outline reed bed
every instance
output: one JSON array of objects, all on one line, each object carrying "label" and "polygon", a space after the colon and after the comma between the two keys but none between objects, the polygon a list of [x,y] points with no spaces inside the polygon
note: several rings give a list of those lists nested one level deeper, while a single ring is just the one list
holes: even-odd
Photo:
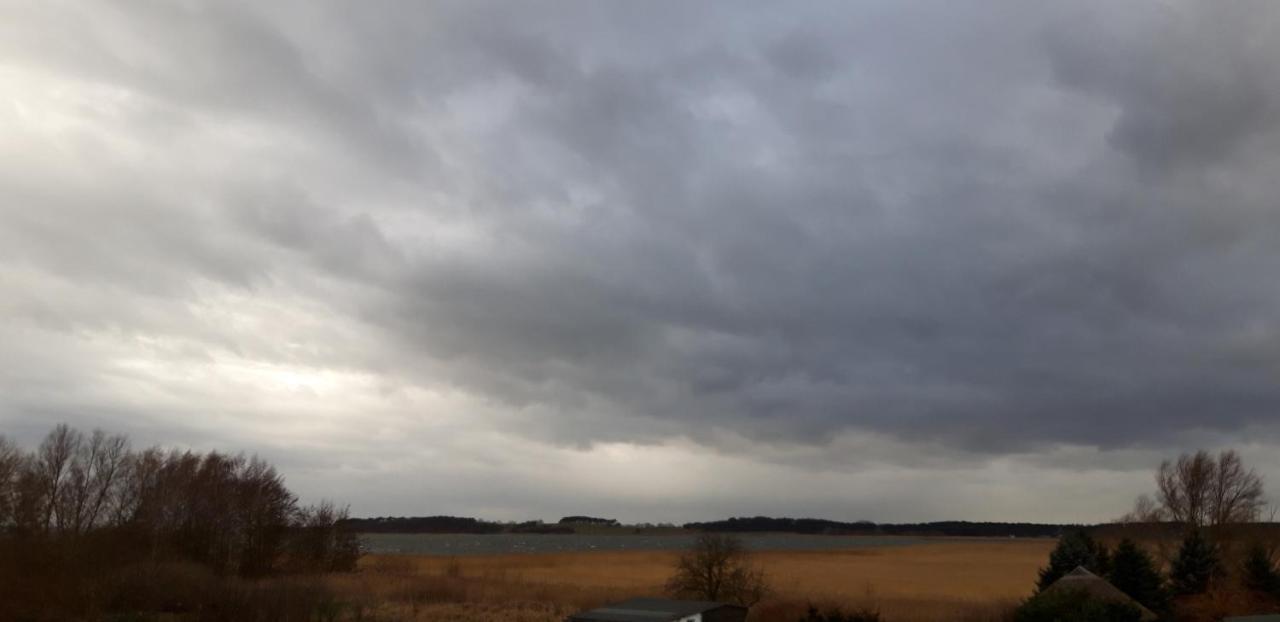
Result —
[{"label": "reed bed", "polygon": [[[574,611],[633,596],[659,594],[678,553],[663,551],[613,551],[539,554],[514,554],[457,557],[377,555],[365,557],[356,575],[332,577],[332,587],[356,608],[362,619],[483,622],[509,620],[520,622],[558,622]],[[1047,540],[1012,540],[948,539],[914,546],[859,550],[762,552],[754,556],[770,577],[773,591],[769,598],[753,608],[752,619],[757,622],[794,622],[810,604],[849,608],[868,607],[880,610],[886,622],[994,621],[1003,619],[1014,605],[1032,591],[1036,574],[1054,543]]]}]

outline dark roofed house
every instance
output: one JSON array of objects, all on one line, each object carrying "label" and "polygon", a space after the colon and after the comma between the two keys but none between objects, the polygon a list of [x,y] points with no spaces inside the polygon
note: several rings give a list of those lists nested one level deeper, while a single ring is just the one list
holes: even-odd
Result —
[{"label": "dark roofed house", "polygon": [[1158,619],[1158,615],[1129,596],[1106,580],[1094,574],[1082,566],[1065,575],[1045,589],[1043,593],[1069,592],[1081,591],[1087,593],[1091,599],[1107,602],[1125,603],[1133,605],[1139,609],[1143,621],[1152,621]]},{"label": "dark roofed house", "polygon": [[711,601],[689,601],[652,598],[634,598],[629,600],[574,614],[567,618],[567,622],[745,622],[748,611],[746,607]]}]

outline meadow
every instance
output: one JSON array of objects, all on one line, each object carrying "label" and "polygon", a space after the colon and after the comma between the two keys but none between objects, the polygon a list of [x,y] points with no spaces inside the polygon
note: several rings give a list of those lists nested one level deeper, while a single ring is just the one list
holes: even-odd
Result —
[{"label": "meadow", "polygon": [[[752,621],[795,621],[810,605],[878,608],[886,621],[921,622],[961,620],[999,620],[1013,605],[1030,594],[1038,571],[1055,542],[1045,539],[939,539],[912,546],[858,549],[756,552],[753,557],[767,572],[774,592],[752,610]],[[361,560],[361,573],[333,578],[334,587],[352,603],[367,603],[369,618],[431,622],[447,620],[474,621],[557,622],[574,611],[633,596],[659,593],[679,553],[671,551],[608,551],[458,556],[418,555],[370,555]]]}]

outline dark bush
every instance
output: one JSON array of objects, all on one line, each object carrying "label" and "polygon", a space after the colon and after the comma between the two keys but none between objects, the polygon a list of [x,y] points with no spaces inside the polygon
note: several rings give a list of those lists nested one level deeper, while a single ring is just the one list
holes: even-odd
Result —
[{"label": "dark bush", "polygon": [[1086,591],[1063,591],[1055,590],[1037,595],[1022,604],[1016,611],[1013,618],[1014,622],[1139,622],[1141,618],[1141,610],[1132,604],[1102,601],[1091,597]]},{"label": "dark bush", "polygon": [[1066,534],[1060,538],[1055,549],[1051,552],[1048,566],[1040,570],[1037,586],[1038,590],[1043,590],[1077,567],[1083,567],[1100,576],[1105,576],[1110,568],[1110,559],[1106,548],[1097,542],[1085,531],[1077,530]]},{"label": "dark bush", "polygon": [[706,533],[698,536],[692,546],[678,558],[674,574],[667,582],[667,591],[677,597],[714,601],[721,600],[749,607],[760,601],[770,590],[763,570],[751,563],[749,554],[742,540],[733,535]]},{"label": "dark bush", "polygon": [[347,572],[355,570],[361,553],[357,534],[347,528],[347,510],[338,508],[328,501],[298,511],[294,526],[290,531],[285,548],[288,561],[286,568],[293,572]]},{"label": "dark bush", "polygon": [[1280,576],[1272,559],[1266,548],[1256,543],[1249,548],[1242,566],[1242,578],[1244,586],[1251,591],[1280,599]]},{"label": "dark bush", "polygon": [[880,622],[881,617],[878,610],[867,608],[857,609],[846,613],[838,607],[823,612],[810,605],[806,616],[801,618],[799,622]]}]

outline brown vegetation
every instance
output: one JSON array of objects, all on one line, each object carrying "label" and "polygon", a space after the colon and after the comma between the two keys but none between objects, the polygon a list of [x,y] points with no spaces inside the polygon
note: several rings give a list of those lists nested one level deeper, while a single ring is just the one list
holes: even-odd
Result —
[{"label": "brown vegetation", "polygon": [[96,431],[88,436],[66,426],[57,426],[34,451],[26,452],[0,437],[0,619],[42,620],[97,619],[114,612],[182,614],[193,620],[283,619],[270,612],[320,610],[326,597],[319,579],[267,579],[278,574],[316,574],[353,568],[359,552],[354,534],[345,533],[337,526],[346,513],[328,503],[302,508],[273,467],[257,457],[154,449],[131,452],[126,438]]},{"label": "brown vegetation", "polygon": [[[752,609],[751,620],[759,622],[793,622],[804,616],[810,604],[854,610],[864,608],[878,609],[886,621],[918,622],[952,620],[997,620],[1033,591],[1036,572],[1054,543],[1047,540],[955,540],[902,547],[817,551],[759,552],[752,556],[769,577],[774,591]],[[557,622],[569,613],[638,595],[660,595],[681,553],[668,551],[619,551],[450,557],[438,556],[367,556],[358,575],[334,578],[332,585],[344,599],[377,603],[381,618],[424,622],[510,620]]]},{"label": "brown vegetation", "polygon": [[[87,436],[61,425],[30,453],[0,437],[0,620],[143,620],[176,622],[263,621],[558,621],[571,612],[638,595],[675,591],[687,596],[755,602],[750,619],[756,622],[794,622],[812,610],[877,612],[885,621],[1007,620],[1017,604],[1033,592],[1037,572],[1055,543],[1036,539],[936,539],[921,545],[884,548],[751,553],[749,559],[733,537],[706,533],[692,551],[631,551],[473,556],[372,556],[359,563],[358,572],[333,572],[354,567],[359,556],[353,535],[342,530],[345,512],[328,503],[302,508],[272,466],[258,459],[210,452],[130,450],[126,439],[97,432]],[[1153,566],[1173,576],[1169,546],[1198,523],[1213,545],[1212,556],[1225,570],[1201,588],[1180,590],[1177,619],[1196,621],[1278,605],[1270,588],[1241,589],[1245,549],[1253,550],[1252,585],[1280,585],[1272,560],[1277,544],[1275,526],[1253,523],[1262,502],[1260,477],[1245,469],[1232,451],[1213,458],[1202,452],[1163,465],[1159,472],[1160,504],[1143,504],[1143,517],[1184,517],[1181,523],[1126,522],[1094,531],[1106,543],[1127,535],[1157,553]],[[762,599],[764,575],[771,588]]]}]

